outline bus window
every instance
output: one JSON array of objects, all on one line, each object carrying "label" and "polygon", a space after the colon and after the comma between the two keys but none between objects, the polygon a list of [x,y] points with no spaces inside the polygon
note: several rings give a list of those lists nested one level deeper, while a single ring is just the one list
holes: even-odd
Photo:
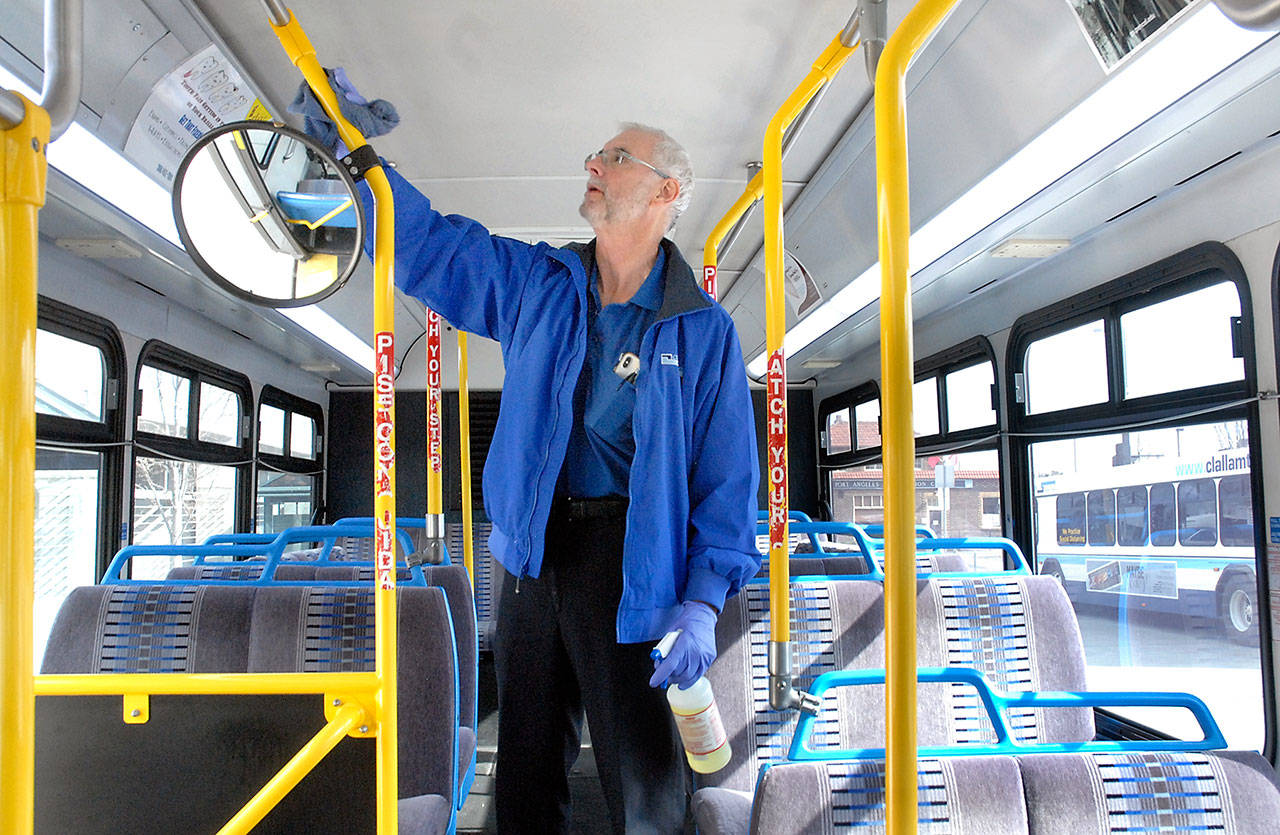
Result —
[{"label": "bus window", "polygon": [[827,416],[825,434],[825,449],[828,454],[847,453],[853,451],[853,443],[850,428],[850,410],[846,407]]},{"label": "bus window", "polygon": [[202,441],[226,445],[239,445],[241,413],[240,397],[227,389],[201,381],[199,406],[198,439]]},{"label": "bus window", "polygon": [[936,435],[940,433],[940,426],[938,404],[938,381],[936,376],[919,381],[914,384],[912,393],[913,405],[913,432],[916,437]]},{"label": "bus window", "polygon": [[[1085,646],[1089,690],[1189,690],[1207,702],[1234,746],[1262,746],[1265,734],[1258,628],[1250,613],[1258,611],[1253,516],[1246,420],[1232,420],[1037,441],[1029,445],[1034,503],[1034,562],[1039,572],[1059,579],[1073,604]],[[1169,713],[1125,707],[1117,713],[1183,738],[1194,731]]]},{"label": "bus window", "polygon": [[60,416],[78,420],[98,422],[103,421],[103,389],[105,377],[105,360],[102,350],[96,346],[43,329],[38,329],[36,343],[36,413]]},{"label": "bus window", "polygon": [[178,438],[187,438],[189,430],[188,410],[190,395],[190,379],[144,364],[139,373],[138,393],[141,399],[141,406],[137,426],[138,431],[148,432]]},{"label": "bus window", "polygon": [[264,403],[260,406],[259,417],[259,425],[258,448],[259,452],[285,455],[285,437],[284,430],[285,410]]},{"label": "bus window", "polygon": [[1120,487],[1116,492],[1116,525],[1117,541],[1120,546],[1142,546],[1147,544],[1147,524],[1148,520],[1147,489],[1143,486]]},{"label": "bus window", "polygon": [[880,432],[880,402],[878,398],[857,404],[855,408],[856,441],[858,450],[879,447],[881,443]]},{"label": "bus window", "polygon": [[1219,520],[1222,546],[1254,547],[1254,535],[1251,490],[1248,477],[1244,475],[1224,476],[1219,483]]},{"label": "bus window", "polygon": [[1027,396],[1026,413],[1031,415],[1108,401],[1108,381],[1103,320],[1099,319],[1071,329],[1039,339],[1028,346],[1025,356],[1025,367]]},{"label": "bus window", "polygon": [[324,415],[319,405],[302,399],[271,386],[265,386],[261,392],[254,521],[257,533],[275,533],[289,527],[310,524],[314,521],[319,495],[321,471],[317,463],[321,455],[321,428]]},{"label": "bus window", "polygon": [[1173,546],[1176,541],[1175,491],[1172,483],[1159,483],[1150,487],[1150,507],[1151,545],[1161,547]]},{"label": "bus window", "polygon": [[1056,502],[1057,534],[1057,543],[1063,545],[1084,545],[1086,541],[1085,532],[1086,515],[1085,510],[1086,503],[1084,493],[1072,493],[1058,496]]},{"label": "bus window", "polygon": [[1212,478],[1183,481],[1178,487],[1178,534],[1179,544],[1186,546],[1211,546],[1217,544],[1217,506],[1216,485]]},{"label": "bus window", "polygon": [[1115,516],[1116,504],[1114,491],[1108,489],[1091,491],[1087,495],[1088,544],[1096,546],[1100,545],[1107,546],[1114,545],[1116,541]]},{"label": "bus window", "polygon": [[314,461],[315,455],[314,441],[315,433],[315,421],[309,417],[295,413],[291,419],[290,442],[290,456]]},{"label": "bus window", "polygon": [[997,419],[995,410],[992,405],[991,387],[994,383],[994,368],[990,360],[946,374],[945,379],[947,419],[947,428],[950,433],[996,424]]},{"label": "bus window", "polygon": [[[1238,290],[1232,282],[1227,281],[1120,315],[1120,323],[1124,376],[1124,398],[1132,398],[1244,379],[1244,359],[1233,356],[1231,320],[1241,313]],[[1170,322],[1195,324],[1191,326],[1171,326]]]}]

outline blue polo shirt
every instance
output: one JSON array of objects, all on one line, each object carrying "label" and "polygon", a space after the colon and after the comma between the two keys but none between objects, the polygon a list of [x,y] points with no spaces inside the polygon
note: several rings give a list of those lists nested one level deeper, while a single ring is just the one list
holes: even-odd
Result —
[{"label": "blue polo shirt", "polygon": [[[584,363],[574,394],[574,419],[565,460],[557,487],[557,495],[579,498],[628,495],[629,475],[635,451],[632,422],[636,396],[636,385],[615,373],[614,369],[624,352],[639,355],[642,337],[655,320],[663,298],[663,279],[666,255],[660,246],[656,261],[645,281],[629,301],[601,307],[598,289],[598,269],[593,270],[588,282],[587,347]],[[638,374],[646,374],[646,369],[640,368]]]}]

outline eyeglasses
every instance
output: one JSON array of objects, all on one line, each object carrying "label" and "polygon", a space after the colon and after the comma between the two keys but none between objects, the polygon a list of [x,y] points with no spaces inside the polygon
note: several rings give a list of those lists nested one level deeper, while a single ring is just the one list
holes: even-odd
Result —
[{"label": "eyeglasses", "polygon": [[674,179],[673,177],[645,161],[620,148],[613,148],[609,149],[601,149],[588,155],[584,161],[584,169],[594,160],[599,157],[606,167],[618,166],[627,161],[635,162],[649,169],[664,179]]}]

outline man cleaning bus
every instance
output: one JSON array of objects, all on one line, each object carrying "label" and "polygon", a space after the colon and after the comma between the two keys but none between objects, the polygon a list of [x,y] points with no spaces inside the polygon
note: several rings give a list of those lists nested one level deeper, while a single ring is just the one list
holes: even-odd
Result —
[{"label": "man cleaning bus", "polygon": [[[506,370],[501,411],[484,472],[484,503],[493,528],[489,546],[505,570],[495,645],[500,717],[495,796],[500,832],[565,832],[570,818],[568,772],[578,753],[583,712],[589,724],[603,792],[615,832],[674,832],[684,827],[687,801],[683,755],[661,687],[666,681],[687,686],[699,678],[715,659],[715,622],[725,600],[760,569],[754,538],[758,476],[753,414],[738,339],[729,315],[700,289],[687,262],[666,235],[689,203],[694,177],[687,152],[661,130],[631,123],[586,160],[587,184],[580,211],[597,236],[591,243],[558,248],[492,236],[474,220],[435,213],[427,199],[393,170],[387,170],[396,200],[396,283],[456,326],[500,342]],[[681,634],[660,664],[649,659],[652,643],[677,628]],[[372,223],[372,198],[364,187],[366,212]]]}]

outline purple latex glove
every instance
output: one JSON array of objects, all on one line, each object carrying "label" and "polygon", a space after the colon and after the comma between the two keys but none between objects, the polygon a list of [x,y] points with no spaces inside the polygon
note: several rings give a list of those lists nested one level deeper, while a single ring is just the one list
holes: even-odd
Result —
[{"label": "purple latex glove", "polygon": [[716,657],[715,632],[717,614],[713,608],[704,603],[696,601],[686,601],[669,631],[681,630],[672,647],[665,657],[655,658],[655,671],[649,682],[651,687],[664,687],[674,683],[686,689],[705,673]]}]

